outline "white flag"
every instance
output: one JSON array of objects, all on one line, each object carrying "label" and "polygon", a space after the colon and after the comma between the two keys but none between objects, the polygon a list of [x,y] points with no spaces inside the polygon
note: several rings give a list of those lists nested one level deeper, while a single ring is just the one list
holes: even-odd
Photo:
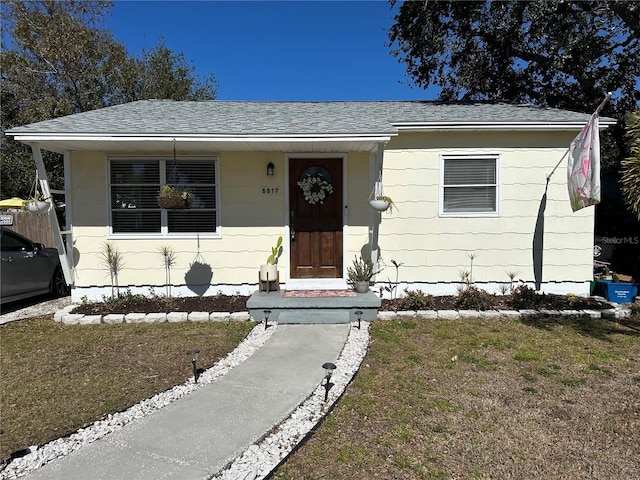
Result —
[{"label": "white flag", "polygon": [[572,141],[569,148],[568,169],[568,188],[571,206],[574,212],[582,208],[600,203],[600,164],[599,119],[597,111],[592,116],[578,136]]}]

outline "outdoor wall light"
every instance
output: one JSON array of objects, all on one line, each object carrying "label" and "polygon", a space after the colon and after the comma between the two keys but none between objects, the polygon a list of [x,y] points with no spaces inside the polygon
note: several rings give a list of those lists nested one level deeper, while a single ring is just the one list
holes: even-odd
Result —
[{"label": "outdoor wall light", "polygon": [[324,383],[325,390],[325,394],[324,401],[326,402],[328,399],[328,395],[329,391],[333,384],[329,383],[334,370],[336,369],[336,364],[329,362],[322,364],[322,367],[325,371],[325,385]]},{"label": "outdoor wall light", "polygon": [[268,327],[268,318],[271,313],[271,310],[264,310],[263,312],[264,314],[265,320],[265,331]]},{"label": "outdoor wall light", "polygon": [[197,383],[198,379],[197,368],[196,364],[198,355],[201,351],[197,349],[188,349],[187,354],[190,358],[192,364],[194,376],[194,382]]},{"label": "outdoor wall light", "polygon": [[270,161],[267,165],[267,169],[266,171],[267,176],[273,176],[275,167],[273,163],[271,162]]},{"label": "outdoor wall light", "polygon": [[361,318],[363,314],[364,313],[360,310],[358,310],[354,312],[357,317],[358,321],[358,329],[362,328],[361,327]]}]

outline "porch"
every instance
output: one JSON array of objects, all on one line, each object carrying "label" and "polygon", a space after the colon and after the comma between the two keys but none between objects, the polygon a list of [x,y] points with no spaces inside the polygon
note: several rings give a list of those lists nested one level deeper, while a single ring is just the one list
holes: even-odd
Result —
[{"label": "porch", "polygon": [[252,318],[257,321],[264,320],[268,314],[268,321],[276,321],[281,324],[309,324],[332,323],[347,323],[360,320],[372,321],[376,319],[381,302],[380,298],[373,292],[361,293],[346,289],[334,290],[289,290],[285,289],[271,292],[255,291],[247,301],[247,308]]}]

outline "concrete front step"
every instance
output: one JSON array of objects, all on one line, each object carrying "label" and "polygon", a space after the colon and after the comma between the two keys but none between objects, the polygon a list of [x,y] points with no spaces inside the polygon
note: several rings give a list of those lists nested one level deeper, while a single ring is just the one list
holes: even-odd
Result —
[{"label": "concrete front step", "polygon": [[372,292],[361,294],[351,297],[284,297],[284,291],[276,292],[256,292],[247,300],[247,307],[252,318],[257,321],[262,321],[265,317],[265,310],[269,310],[269,321],[277,321],[281,323],[345,323],[358,320],[357,310],[361,312],[360,320],[372,321],[376,319],[378,310],[381,304],[380,298]]},{"label": "concrete front step", "polygon": [[349,310],[343,309],[288,309],[279,311],[278,319],[278,323],[283,324],[326,324],[349,323],[350,319]]}]

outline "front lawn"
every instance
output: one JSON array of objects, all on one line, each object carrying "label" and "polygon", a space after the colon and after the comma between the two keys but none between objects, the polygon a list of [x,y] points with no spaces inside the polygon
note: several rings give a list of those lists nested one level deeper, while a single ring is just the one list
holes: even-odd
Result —
[{"label": "front lawn", "polygon": [[355,380],[329,416],[308,441],[282,465],[273,477],[280,480],[377,478],[384,479],[471,479],[594,478],[623,479],[638,478],[640,470],[640,322],[637,315],[634,320],[602,320],[553,318],[541,320],[417,320],[373,322],[371,347]]},{"label": "front lawn", "polygon": [[49,316],[5,324],[0,327],[0,413],[0,427],[5,431],[0,437],[0,460],[5,461],[14,453],[33,445],[40,445],[69,434],[111,413],[116,413],[185,381],[192,375],[192,365],[186,353],[191,347],[200,349],[197,366],[201,368],[209,368],[238,345],[255,324],[248,322],[214,323],[184,323],[97,325],[60,325]]}]

